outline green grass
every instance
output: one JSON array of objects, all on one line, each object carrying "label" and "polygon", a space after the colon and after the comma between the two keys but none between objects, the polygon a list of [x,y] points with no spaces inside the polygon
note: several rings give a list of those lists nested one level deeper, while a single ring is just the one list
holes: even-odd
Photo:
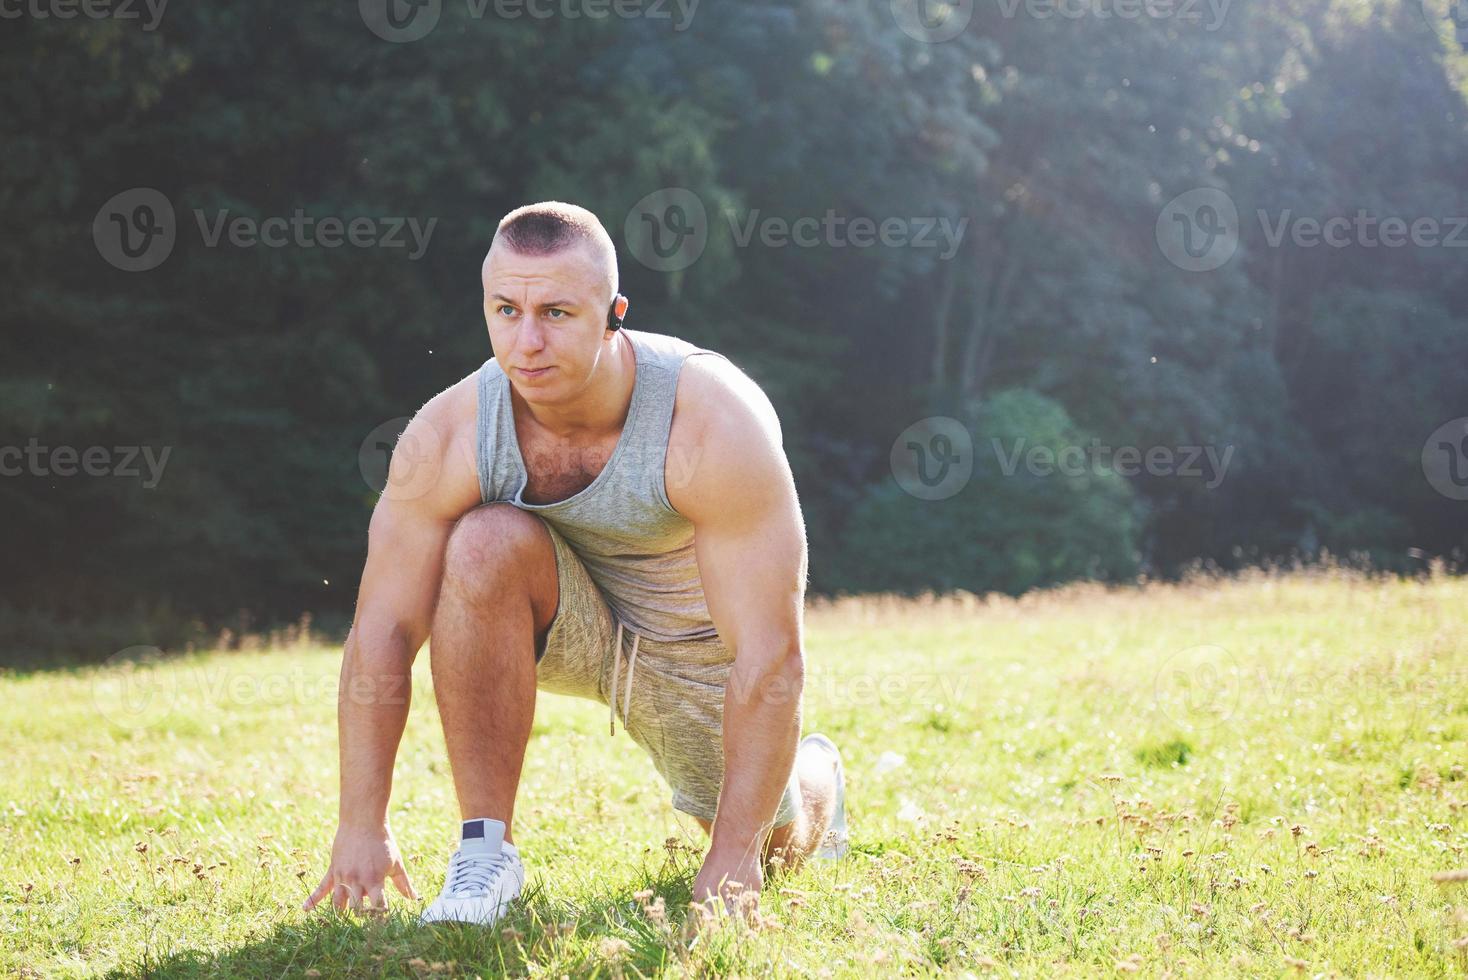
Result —
[{"label": "green grass", "polygon": [[[706,929],[691,943],[680,932],[702,832],[669,809],[666,790],[625,733],[607,738],[604,707],[542,695],[515,827],[532,888],[506,929],[419,930],[405,901],[384,920],[298,910],[328,860],[336,804],[335,649],[196,655],[154,666],[0,676],[0,974],[537,975],[994,973],[1000,975],[1456,976],[1467,967],[1468,893],[1432,881],[1433,873],[1468,866],[1461,816],[1468,797],[1468,579],[1379,580],[1336,569],[1111,590],[1083,586],[1017,600],[850,601],[810,611],[806,729],[829,732],[846,752],[854,849],[846,861],[779,879],[765,891],[762,927]],[[418,661],[413,711],[399,760],[391,818],[418,890],[428,897],[440,887],[456,816],[424,655]],[[669,925],[647,916],[637,893],[650,888],[665,900]]]}]

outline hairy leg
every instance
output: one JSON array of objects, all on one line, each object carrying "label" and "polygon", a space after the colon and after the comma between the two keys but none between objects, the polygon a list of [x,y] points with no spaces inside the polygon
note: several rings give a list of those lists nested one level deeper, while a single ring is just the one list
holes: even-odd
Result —
[{"label": "hairy leg", "polygon": [[535,652],[554,618],[559,596],[553,543],[539,517],[498,502],[478,507],[460,519],[447,545],[443,578],[430,636],[431,673],[462,818],[488,817],[504,821],[509,841],[514,804],[534,714],[536,694]]}]

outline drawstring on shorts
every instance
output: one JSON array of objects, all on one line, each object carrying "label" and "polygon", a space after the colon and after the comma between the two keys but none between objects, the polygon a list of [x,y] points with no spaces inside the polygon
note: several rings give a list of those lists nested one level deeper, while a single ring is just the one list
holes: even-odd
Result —
[{"label": "drawstring on shorts", "polygon": [[[616,638],[614,642],[614,661],[610,689],[610,704],[609,733],[615,736],[615,722],[617,715],[617,686],[622,656],[622,637],[624,629],[623,623],[619,620],[617,624]],[[625,693],[622,698],[622,705],[624,728],[628,726],[635,666],[640,636],[635,630],[628,630],[633,636],[632,648],[628,664]]]}]

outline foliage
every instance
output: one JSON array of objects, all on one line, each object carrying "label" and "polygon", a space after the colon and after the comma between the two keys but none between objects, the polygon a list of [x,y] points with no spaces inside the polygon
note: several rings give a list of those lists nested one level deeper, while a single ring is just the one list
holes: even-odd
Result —
[{"label": "foliage", "polygon": [[924,589],[1017,593],[1078,578],[1119,579],[1137,572],[1138,505],[1133,490],[1118,473],[1091,465],[1064,464],[1061,455],[1070,447],[1085,447],[1088,441],[1057,403],[1023,389],[996,393],[973,418],[975,474],[964,490],[946,501],[918,500],[894,484],[876,486],[854,509],[844,540],[847,552],[837,567],[846,570],[850,590],[873,586],[887,591]]},{"label": "foliage", "polygon": [[[374,493],[358,472],[357,451],[375,426],[406,415],[489,357],[475,275],[499,216],[530,199],[561,198],[591,206],[618,240],[632,325],[722,349],[768,389],[779,410],[811,533],[811,589],[1019,588],[1079,575],[1169,574],[1199,558],[1233,566],[1329,545],[1404,570],[1415,553],[1463,558],[1468,512],[1424,481],[1419,457],[1429,432],[1465,411],[1460,367],[1468,361],[1468,268],[1458,247],[1314,247],[1267,239],[1282,216],[1452,219],[1468,214],[1465,57],[1407,0],[1226,4],[1219,24],[1170,17],[1035,16],[1029,3],[977,5],[963,33],[927,44],[899,30],[887,0],[724,0],[699,6],[688,24],[653,17],[507,18],[448,3],[434,32],[412,44],[379,41],[351,3],[263,0],[226,7],[170,6],[155,32],[120,19],[8,18],[0,61],[0,198],[8,219],[0,250],[8,287],[0,292],[0,446],[149,446],[173,451],[159,484],[26,473],[0,478],[5,550],[0,595],[27,615],[72,622],[160,605],[216,625],[246,610],[262,622],[350,615]],[[899,499],[887,468],[888,447],[909,424],[928,415],[973,416],[997,392],[1023,390],[1063,410],[1078,432],[1110,445],[1233,447],[1232,467],[1216,487],[1156,476],[994,484],[990,473],[944,503]],[[230,215],[413,217],[438,223],[421,259],[393,249],[207,246],[196,222]],[[728,225],[751,218],[966,220],[955,254],[902,246],[741,247]],[[103,201],[134,186],[159,189],[179,214],[174,254],[151,273],[124,273],[103,262],[88,232]],[[709,212],[709,246],[693,266],[670,273],[644,267],[624,246],[623,224],[635,203],[663,186],[692,189]],[[1240,214],[1238,254],[1209,273],[1177,269],[1158,248],[1157,219],[1169,200],[1196,187],[1226,192]]]}]

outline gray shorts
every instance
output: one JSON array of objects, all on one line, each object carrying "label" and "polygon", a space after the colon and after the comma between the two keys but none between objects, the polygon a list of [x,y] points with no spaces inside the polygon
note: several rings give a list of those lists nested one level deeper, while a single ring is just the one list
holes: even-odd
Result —
[{"label": "gray shorts", "polygon": [[[724,767],[722,722],[725,687],[734,658],[719,638],[673,642],[639,638],[630,699],[625,699],[632,642],[630,627],[623,632],[621,661],[618,669],[616,722],[651,758],[653,764],[673,791],[672,805],[678,810],[711,822],[715,818]],[[554,543],[560,602],[542,648],[537,650],[537,687],[550,692],[588,698],[609,706],[618,626],[611,607],[572,547],[553,526],[538,516]],[[795,818],[793,769],[773,823],[780,827]]]}]

